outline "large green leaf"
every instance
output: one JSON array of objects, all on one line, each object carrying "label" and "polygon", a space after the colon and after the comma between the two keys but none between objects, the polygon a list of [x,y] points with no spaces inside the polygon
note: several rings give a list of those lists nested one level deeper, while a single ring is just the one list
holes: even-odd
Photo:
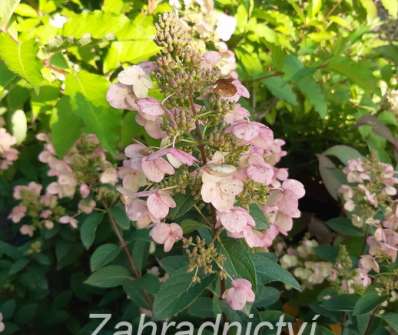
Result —
[{"label": "large green leaf", "polygon": [[85,36],[101,39],[108,36],[114,35],[129,23],[129,19],[124,15],[116,15],[112,13],[99,11],[95,10],[96,11],[87,11],[80,14],[73,14],[73,12],[69,12],[70,14],[67,22],[63,28],[62,35],[79,39]]},{"label": "large green leaf", "polygon": [[382,314],[381,318],[386,321],[389,326],[396,332],[398,332],[398,313],[387,313],[383,315]]},{"label": "large green leaf", "polygon": [[377,17],[377,8],[373,0],[359,0],[361,4],[364,8],[366,10],[368,19],[371,20]]},{"label": "large green leaf", "polygon": [[320,154],[317,155],[319,163],[319,171],[322,178],[324,184],[326,188],[332,197],[337,200],[339,192],[340,187],[345,183],[346,183],[346,179],[344,173],[338,168],[336,166],[331,159],[329,159],[326,155]]},{"label": "large green leaf", "polygon": [[40,71],[41,71],[42,65],[36,57],[37,53],[37,47],[33,39],[25,41],[16,41],[4,33],[0,35],[0,57],[10,70],[29,82],[34,88],[38,88],[44,81]]},{"label": "large green leaf", "polygon": [[192,273],[188,273],[185,266],[172,273],[170,277],[161,287],[159,291],[156,295],[153,307],[154,318],[160,320],[169,318],[177,314],[192,305],[202,293],[216,278],[214,275],[209,276],[201,280],[201,282],[196,284],[192,283]]},{"label": "large green leaf", "polygon": [[332,147],[323,152],[324,155],[333,156],[339,159],[342,163],[347,164],[349,160],[358,159],[362,158],[363,156],[355,149],[346,145],[336,145]]},{"label": "large green leaf", "polygon": [[20,1],[21,0],[1,0],[0,3],[0,30],[6,30],[9,21],[13,13],[18,5]]},{"label": "large green leaf", "polygon": [[114,260],[119,254],[120,252],[120,248],[117,244],[108,243],[100,246],[95,250],[90,259],[90,265],[91,271],[95,271],[108,264]]},{"label": "large green leaf", "polygon": [[367,292],[361,296],[354,306],[353,315],[358,315],[370,313],[373,310],[380,304],[384,301],[385,301],[385,297],[380,295],[376,292],[372,290],[368,292]]},{"label": "large green leaf", "polygon": [[348,78],[356,84],[364,89],[368,91],[374,91],[377,86],[377,82],[373,76],[372,71],[369,65],[362,62],[356,62],[346,57],[336,57],[331,60],[328,64],[329,69],[338,73]]},{"label": "large green leaf", "polygon": [[[81,118],[76,115],[72,110],[72,108],[69,97],[63,96],[59,101],[56,106],[57,113],[54,113],[53,118],[51,124],[51,136],[52,142],[58,155],[62,157],[72,146],[81,135],[81,131],[83,124]],[[66,128],[69,131],[65,131]]]},{"label": "large green leaf", "polygon": [[297,281],[288,271],[282,268],[279,264],[266,254],[253,254],[253,260],[256,268],[257,274],[263,278],[268,282],[275,282],[273,281],[281,282],[296,289],[297,290],[301,290],[300,284]]},{"label": "large green leaf", "polygon": [[276,76],[263,80],[262,82],[274,96],[287,102],[293,105],[297,105],[298,104],[296,95],[291,87],[283,78]]},{"label": "large green leaf", "polygon": [[390,15],[395,18],[397,18],[398,14],[398,0],[381,0],[381,1],[383,5],[387,10]]},{"label": "large green leaf", "polygon": [[226,237],[223,237],[219,243],[221,251],[224,255],[226,259],[224,266],[226,271],[234,278],[244,278],[250,281],[253,285],[254,289],[256,288],[256,269],[253,263],[251,256],[251,251],[248,247],[243,241]]},{"label": "large green leaf", "polygon": [[95,239],[96,231],[100,223],[102,222],[104,215],[103,213],[95,212],[93,212],[85,218],[81,227],[80,228],[80,236],[83,244],[86,249],[89,249],[93,243]]},{"label": "large green leaf", "polygon": [[106,100],[106,94],[109,83],[104,77],[83,71],[69,74],[66,79],[66,84],[65,93],[71,97],[72,106],[75,113],[84,123],[86,132],[95,133],[105,149],[112,153],[116,153],[116,147],[119,142],[122,116],[122,112],[110,107]]},{"label": "large green leaf", "polygon": [[292,55],[289,55],[285,57],[282,69],[285,74],[286,78],[292,81],[296,84],[298,88],[303,94],[311,104],[321,117],[325,117],[327,113],[327,103],[324,94],[319,84],[313,79],[312,74],[315,69],[305,68],[304,66],[297,57]]},{"label": "large green leaf", "polygon": [[344,236],[360,237],[364,235],[364,232],[356,227],[352,225],[351,220],[347,218],[341,217],[337,217],[326,221],[326,223],[331,229],[340,234]]},{"label": "large green leaf", "polygon": [[119,265],[111,265],[104,267],[90,275],[88,279],[84,282],[87,284],[93,286],[104,288],[110,288],[119,286],[123,285],[127,281],[132,279],[132,278],[127,268]]},{"label": "large green leaf", "polygon": [[328,310],[333,311],[352,311],[357,302],[359,298],[359,296],[355,295],[346,294],[342,295],[334,296],[333,297],[329,299],[322,302],[321,302],[320,306]]},{"label": "large green leaf", "polygon": [[112,43],[104,60],[103,68],[105,73],[115,69],[119,67],[123,63],[138,63],[148,59],[154,55],[159,51],[159,47],[151,40],[139,40],[137,41],[116,41]]}]

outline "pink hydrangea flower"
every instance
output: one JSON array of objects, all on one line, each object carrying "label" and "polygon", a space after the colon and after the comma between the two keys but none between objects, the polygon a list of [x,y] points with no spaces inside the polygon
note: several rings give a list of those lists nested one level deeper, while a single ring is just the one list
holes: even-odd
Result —
[{"label": "pink hydrangea flower", "polygon": [[238,104],[236,104],[234,108],[234,109],[227,113],[224,117],[224,122],[229,125],[231,125],[239,121],[246,120],[249,116],[250,115],[249,111],[240,105]]},{"label": "pink hydrangea flower", "polygon": [[173,223],[169,224],[163,223],[157,223],[151,230],[150,234],[153,240],[158,244],[164,244],[164,252],[169,252],[177,241],[181,240],[183,236],[183,232],[181,228],[178,224]]},{"label": "pink hydrangea flower", "polygon": [[151,224],[153,220],[148,209],[146,201],[141,199],[134,198],[129,201],[126,205],[126,211],[128,218],[135,222],[138,229],[142,229],[147,227]]},{"label": "pink hydrangea flower", "polygon": [[251,154],[248,159],[246,172],[249,178],[256,182],[267,185],[271,184],[274,178],[274,170],[273,166],[265,162],[263,156],[258,154]]},{"label": "pink hydrangea flower", "polygon": [[252,289],[252,284],[248,280],[241,278],[232,280],[232,287],[226,290],[223,294],[223,298],[226,302],[231,308],[233,310],[243,310],[247,303],[253,303],[255,299],[255,295]]},{"label": "pink hydrangea flower", "polygon": [[120,72],[118,75],[118,79],[120,83],[128,86],[132,86],[134,94],[138,98],[147,98],[149,89],[152,87],[152,82],[147,72],[139,65],[133,65]]},{"label": "pink hydrangea flower", "polygon": [[202,170],[202,184],[201,193],[203,201],[207,203],[211,203],[218,211],[226,211],[230,209],[234,206],[236,196],[240,194],[243,190],[244,185],[243,182],[235,177],[236,168],[230,165],[210,165]]},{"label": "pink hydrangea flower", "polygon": [[239,207],[235,207],[223,212],[218,212],[217,215],[218,220],[225,229],[229,232],[235,234],[241,234],[248,229],[255,227],[255,222],[249,213],[244,209]]},{"label": "pink hydrangea flower", "polygon": [[14,148],[11,146],[13,146],[17,143],[16,138],[7,132],[5,128],[0,128],[0,170],[4,170],[6,169],[17,159],[18,155],[18,151]]},{"label": "pink hydrangea flower", "polygon": [[165,191],[156,191],[148,196],[147,201],[147,206],[149,212],[156,222],[158,222],[163,219],[168,215],[170,208],[175,208],[176,204],[172,197]]},{"label": "pink hydrangea flower", "polygon": [[281,233],[285,235],[291,230],[293,222],[292,218],[296,218],[300,217],[300,212],[298,209],[298,200],[306,194],[303,185],[298,181],[293,179],[289,179],[284,181],[280,190],[276,189],[271,191],[267,204],[264,208],[264,212],[268,214],[271,222],[276,225]]},{"label": "pink hydrangea flower", "polygon": [[133,92],[129,86],[118,83],[114,84],[111,84],[108,89],[106,98],[108,102],[113,108],[120,109],[124,109],[134,111],[138,109],[136,102],[137,97],[135,96]]},{"label": "pink hydrangea flower", "polygon": [[66,215],[67,216],[62,216],[59,220],[60,223],[63,224],[69,224],[72,228],[76,229],[78,224],[78,221],[74,218],[70,216]]},{"label": "pink hydrangea flower", "polygon": [[150,156],[144,157],[141,162],[142,170],[146,177],[151,181],[156,182],[161,182],[166,175],[173,175],[175,172],[175,170],[171,164],[161,157],[157,158],[154,158]]},{"label": "pink hydrangea flower", "polygon": [[365,255],[361,256],[359,264],[360,268],[367,273],[371,271],[372,270],[375,272],[379,273],[380,272],[380,268],[379,265],[374,257],[370,255]]},{"label": "pink hydrangea flower", "polygon": [[243,145],[252,145],[264,149],[269,149],[273,142],[273,133],[271,129],[264,125],[260,123],[246,120],[242,120],[235,123],[230,127],[226,130],[233,134]]},{"label": "pink hydrangea flower", "polygon": [[154,120],[149,120],[145,118],[140,114],[136,114],[136,121],[139,125],[143,126],[148,134],[152,137],[156,139],[161,139],[166,138],[167,134],[164,130],[163,132],[161,125],[162,125],[162,120],[161,118],[157,118]]},{"label": "pink hydrangea flower", "polygon": [[112,168],[108,168],[104,171],[102,173],[100,177],[100,179],[101,183],[115,185],[118,179],[118,176],[117,171],[115,168],[111,167]]},{"label": "pink hydrangea flower", "polygon": [[27,210],[26,206],[23,205],[19,205],[14,207],[8,217],[9,217],[10,220],[15,223],[19,223],[26,215]]},{"label": "pink hydrangea flower", "polygon": [[88,185],[86,184],[81,184],[79,188],[80,196],[81,194],[82,198],[84,198],[88,197],[90,193],[90,189]]},{"label": "pink hydrangea flower", "polygon": [[166,148],[158,151],[148,156],[148,160],[152,160],[160,158],[166,155],[168,159],[171,164],[176,168],[180,167],[182,165],[192,166],[194,163],[198,161],[195,157],[190,154],[178,149],[174,148]]},{"label": "pink hydrangea flower", "polygon": [[138,112],[140,113],[141,117],[147,120],[151,121],[155,121],[165,113],[164,109],[159,101],[153,98],[149,97],[150,98],[139,99],[137,100]]},{"label": "pink hydrangea flower", "polygon": [[96,204],[95,200],[86,198],[79,201],[78,207],[80,211],[86,214],[89,214],[93,212],[95,208]]},{"label": "pink hydrangea flower", "polygon": [[20,228],[20,232],[22,235],[26,235],[32,237],[34,233],[34,230],[32,226],[28,225],[22,225]]}]

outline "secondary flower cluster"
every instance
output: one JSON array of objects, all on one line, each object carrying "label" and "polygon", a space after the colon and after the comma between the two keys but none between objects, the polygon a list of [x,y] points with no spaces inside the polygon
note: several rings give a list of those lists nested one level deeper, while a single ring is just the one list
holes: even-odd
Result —
[{"label": "secondary flower cluster", "polygon": [[362,256],[359,262],[359,266],[355,267],[346,249],[343,245],[339,246],[339,251],[335,262],[324,261],[320,259],[316,252],[319,243],[314,239],[309,238],[309,236],[305,236],[299,243],[297,247],[289,247],[288,249],[284,243],[278,243],[276,250],[280,257],[280,262],[283,267],[291,271],[300,282],[301,286],[311,290],[314,286],[328,283],[338,291],[342,293],[352,294],[353,293],[360,293],[371,284],[371,277],[368,275],[371,270],[379,271],[377,265],[371,256],[367,255]]},{"label": "secondary flower cluster", "polygon": [[16,138],[7,132],[7,131],[4,127],[3,129],[4,121],[1,117],[0,120],[0,171],[8,169],[18,157],[18,151],[13,146],[17,143]]},{"label": "secondary flower cluster", "polygon": [[341,186],[340,192],[345,202],[343,207],[350,213],[354,225],[363,228],[368,236],[367,242],[369,247],[369,255],[382,259],[388,258],[392,262],[396,261],[398,253],[398,202],[393,198],[397,193],[398,179],[392,165],[383,163],[375,159],[357,159],[349,161],[344,171],[350,184]]},{"label": "secondary flower cluster", "polygon": [[[36,137],[44,143],[44,148],[37,158],[48,166],[48,175],[56,179],[45,187],[35,182],[31,182],[27,185],[19,185],[14,188],[14,198],[20,202],[10,213],[9,218],[15,223],[20,223],[25,216],[31,218],[31,225],[23,224],[19,231],[25,235],[33,236],[35,230],[43,228],[50,230],[54,228],[55,223],[67,224],[76,229],[78,222],[76,218],[80,213],[90,214],[94,209],[101,190],[97,187],[103,184],[115,184],[117,180],[117,171],[107,159],[95,135],[83,135],[65,155],[62,159],[58,158],[48,135],[42,133]],[[78,197],[78,209],[69,210],[60,204],[61,200],[67,198],[71,199]],[[74,212],[70,216],[68,212]]]},{"label": "secondary flower cluster", "polygon": [[[250,247],[269,248],[278,234],[286,235],[292,227],[293,219],[299,217],[298,201],[305,193],[301,183],[288,178],[287,170],[275,166],[286,153],[282,148],[284,141],[274,138],[272,130],[263,124],[249,120],[249,111],[238,103],[241,97],[249,98],[249,92],[238,79],[233,53],[216,51],[201,52],[192,41],[187,24],[174,14],[165,14],[159,22],[156,40],[163,52],[155,62],[131,66],[119,73],[118,82],[110,86],[107,99],[113,107],[136,111],[136,119],[153,138],[160,140],[160,147],[149,147],[137,142],[125,148],[125,159],[119,173],[123,183],[119,189],[123,197],[127,214],[131,220],[135,221],[138,228],[150,227],[152,240],[164,246],[164,252],[170,251],[175,243],[183,238],[182,226],[174,222],[167,223],[169,210],[177,206],[173,196],[178,193],[190,194],[198,204],[194,207],[199,210],[218,237],[221,230],[225,230],[229,238],[244,239]],[[233,309],[242,309],[246,302],[252,302],[254,298],[250,283],[245,279],[234,279],[232,288],[224,292],[224,297]],[[257,227],[249,209],[254,203],[261,209],[268,222],[267,227]],[[209,253],[216,264],[217,254]],[[156,98],[152,96],[151,88],[156,88]]]}]

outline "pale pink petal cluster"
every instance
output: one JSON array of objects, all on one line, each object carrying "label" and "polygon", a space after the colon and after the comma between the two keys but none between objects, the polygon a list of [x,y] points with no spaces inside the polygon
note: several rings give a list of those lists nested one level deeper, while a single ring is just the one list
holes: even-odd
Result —
[{"label": "pale pink petal cluster", "polygon": [[169,252],[177,241],[181,240],[183,236],[183,232],[181,228],[178,224],[172,223],[168,224],[164,223],[157,223],[151,230],[150,234],[153,240],[158,244],[162,244],[165,252]]},{"label": "pale pink petal cluster", "polygon": [[232,280],[232,287],[226,290],[223,294],[223,298],[232,310],[236,310],[238,311],[244,309],[247,303],[253,303],[255,299],[255,294],[253,291],[251,282],[247,280],[242,278]]},{"label": "pale pink petal cluster", "polygon": [[205,203],[210,203],[219,211],[226,211],[231,209],[234,205],[237,196],[243,191],[244,183],[235,176],[236,168],[231,165],[209,165],[202,170],[202,185],[201,192],[202,198]]},{"label": "pale pink petal cluster", "polygon": [[5,128],[0,128],[0,170],[5,170],[9,168],[18,157],[18,151],[13,147],[16,143],[16,138],[10,134],[9,134]]}]

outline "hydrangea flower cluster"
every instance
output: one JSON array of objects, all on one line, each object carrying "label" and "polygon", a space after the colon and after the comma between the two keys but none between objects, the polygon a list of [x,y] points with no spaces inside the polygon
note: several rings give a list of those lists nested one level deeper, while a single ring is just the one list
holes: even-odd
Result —
[{"label": "hydrangea flower cluster", "polygon": [[8,169],[18,157],[18,151],[14,147],[17,142],[15,137],[8,133],[4,127],[3,129],[4,121],[1,117],[0,120],[0,171]]},{"label": "hydrangea flower cluster", "polygon": [[[19,185],[14,188],[13,198],[21,202],[10,212],[9,218],[15,223],[19,223],[26,216],[31,219],[31,225],[23,224],[19,231],[25,235],[33,236],[35,229],[45,228],[49,230],[54,228],[55,223],[67,224],[73,228],[77,228],[78,222],[76,218],[80,213],[88,214],[92,212],[96,206],[96,200],[100,198],[101,188],[97,187],[103,184],[116,184],[118,178],[116,169],[106,158],[105,152],[101,149],[98,139],[92,134],[84,135],[78,140],[62,159],[58,158],[48,135],[41,133],[36,137],[44,143],[44,148],[37,159],[48,166],[48,175],[56,179],[45,187],[35,182],[31,182],[27,185]],[[60,200],[78,198],[78,210],[74,209],[73,214],[69,215],[68,210],[60,204]]]},{"label": "hydrangea flower cluster", "polygon": [[282,267],[291,271],[300,282],[301,286],[307,289],[312,289],[317,285],[328,283],[338,291],[342,293],[350,294],[363,292],[365,288],[371,284],[371,280],[368,274],[374,268],[374,264],[369,263],[373,261],[366,256],[362,256],[358,267],[355,267],[347,251],[342,244],[339,248],[339,252],[335,263],[320,260],[316,253],[316,248],[320,245],[317,241],[306,235],[299,243],[297,247],[289,247],[288,249],[284,243],[279,243],[277,249]]},{"label": "hydrangea flower cluster", "polygon": [[392,263],[396,261],[398,253],[398,202],[393,198],[397,193],[398,179],[392,165],[383,163],[375,159],[357,159],[355,160],[350,160],[344,170],[349,185],[344,185],[340,188],[340,192],[344,201],[344,208],[351,215],[353,224],[358,227],[363,228],[368,236],[367,242],[369,247],[369,255],[382,259],[388,258]]},{"label": "hydrangea flower cluster", "polygon": [[291,271],[295,277],[299,279],[304,288],[312,288],[316,285],[322,284],[326,281],[336,277],[336,273],[332,263],[318,260],[314,249],[319,246],[317,241],[306,236],[305,236],[296,248],[290,247],[286,249],[284,245],[282,245],[283,250],[279,250],[281,266]]},{"label": "hydrangea flower cluster", "polygon": [[[159,147],[150,147],[138,142],[126,146],[123,166],[118,170],[123,183],[119,189],[123,197],[128,218],[136,222],[137,228],[149,228],[152,239],[163,246],[165,252],[169,252],[177,241],[184,239],[181,226],[175,222],[167,222],[170,209],[176,207],[174,196],[179,193],[192,196],[197,202],[195,206],[215,234],[213,240],[209,245],[203,245],[196,255],[203,255],[191,263],[190,270],[195,271],[214,262],[223,272],[214,244],[223,231],[231,238],[244,240],[252,248],[269,248],[277,235],[285,235],[292,229],[293,219],[299,217],[298,201],[305,193],[302,183],[288,178],[287,170],[275,166],[286,153],[282,148],[284,140],[275,139],[271,128],[249,119],[249,111],[239,104],[240,97],[249,98],[249,92],[238,79],[235,61],[232,52],[202,51],[193,40],[188,22],[179,19],[175,13],[163,14],[158,24],[156,40],[162,51],[156,62],[134,65],[122,71],[118,77],[118,81],[109,88],[107,99],[113,107],[135,111],[137,122],[143,126],[149,135],[161,141]],[[242,309],[247,302],[253,302],[254,296],[250,282],[243,278],[232,278],[232,287],[223,292],[223,297],[233,309]],[[269,222],[265,228],[258,227],[250,212],[251,205],[257,205]]]}]

